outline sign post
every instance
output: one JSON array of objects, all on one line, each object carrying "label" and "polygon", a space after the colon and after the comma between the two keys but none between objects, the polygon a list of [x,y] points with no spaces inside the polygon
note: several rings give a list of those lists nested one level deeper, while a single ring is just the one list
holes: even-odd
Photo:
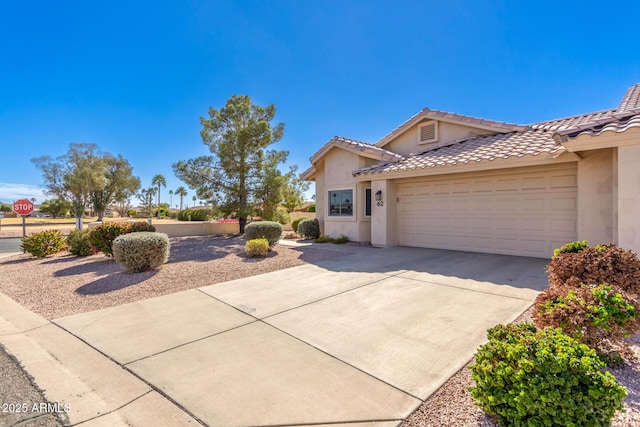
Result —
[{"label": "sign post", "polygon": [[21,199],[13,202],[13,211],[17,214],[22,216],[23,233],[23,237],[26,237],[26,218],[29,214],[33,212],[34,208],[34,204],[30,200],[26,199]]},{"label": "sign post", "polygon": [[2,219],[4,219],[4,212],[0,212],[0,232],[2,228]]}]

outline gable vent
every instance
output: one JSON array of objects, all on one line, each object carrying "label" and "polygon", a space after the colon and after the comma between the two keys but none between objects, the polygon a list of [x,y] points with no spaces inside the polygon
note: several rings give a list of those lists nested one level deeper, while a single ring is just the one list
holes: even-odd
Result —
[{"label": "gable vent", "polygon": [[424,124],[419,127],[419,143],[428,143],[437,141],[438,138],[437,133],[437,122],[431,121]]}]

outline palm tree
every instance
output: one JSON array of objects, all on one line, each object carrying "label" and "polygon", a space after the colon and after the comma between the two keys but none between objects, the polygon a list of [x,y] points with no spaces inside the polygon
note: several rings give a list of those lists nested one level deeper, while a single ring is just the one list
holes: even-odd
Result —
[{"label": "palm tree", "polygon": [[193,207],[194,206],[195,208],[196,204],[196,200],[198,198],[194,195],[192,198],[192,199],[194,203]]},{"label": "palm tree", "polygon": [[169,208],[173,207],[172,206],[172,195],[174,194],[173,190],[169,190],[170,200]]},{"label": "palm tree", "polygon": [[187,196],[187,191],[182,185],[175,190],[175,194],[179,195],[180,197],[180,210],[183,210],[183,197]]},{"label": "palm tree", "polygon": [[165,177],[161,174],[157,174],[153,177],[152,181],[152,185],[157,185],[158,192],[157,197],[157,216],[159,219],[160,213],[160,192],[161,186],[165,187],[166,189],[166,182]]}]

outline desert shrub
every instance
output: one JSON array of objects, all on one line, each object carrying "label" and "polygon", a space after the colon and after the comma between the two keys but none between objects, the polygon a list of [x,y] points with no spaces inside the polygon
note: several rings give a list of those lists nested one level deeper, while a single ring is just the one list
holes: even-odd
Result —
[{"label": "desert shrub", "polygon": [[97,251],[91,243],[90,238],[90,230],[73,230],[67,235],[66,240],[66,244],[69,252],[74,255],[79,256],[87,256],[95,254]]},{"label": "desert shrub", "polygon": [[564,334],[560,329],[548,328],[537,330],[534,325],[526,323],[517,325],[500,325],[488,330],[488,343],[480,347],[475,355],[476,363],[470,367],[475,385],[469,389],[476,402],[486,413],[497,417],[501,426],[608,426],[612,417],[621,407],[627,392],[609,372],[603,372],[604,364],[595,351]]},{"label": "desert shrub", "polygon": [[170,249],[170,243],[167,235],[163,233],[149,232],[135,232],[118,236],[113,242],[113,256],[117,263],[134,272],[140,272],[154,269],[165,263],[169,257]]},{"label": "desert shrub", "polygon": [[45,257],[59,252],[65,249],[65,242],[60,231],[58,230],[47,230],[40,232],[31,234],[22,238],[21,241],[21,249],[26,252],[27,252],[36,257]]},{"label": "desert shrub", "polygon": [[314,240],[316,244],[317,243],[333,243],[334,241],[334,239],[327,235],[322,235],[320,236]]},{"label": "desert shrub", "polygon": [[112,245],[114,240],[120,235],[135,232],[139,232],[143,231],[148,232],[155,232],[155,227],[154,226],[145,221],[139,221],[135,222],[120,222],[106,223],[90,230],[89,238],[90,242],[94,248],[108,256],[113,256]]},{"label": "desert shrub", "polygon": [[298,224],[298,233],[306,238],[312,239],[316,239],[320,236],[320,232],[319,221],[316,219],[305,219]]},{"label": "desert shrub", "polygon": [[260,238],[256,239],[248,240],[245,245],[245,254],[249,257],[256,257],[265,256],[269,250],[269,241],[265,238]]},{"label": "desert shrub", "polygon": [[338,244],[343,244],[349,242],[349,238],[345,235],[341,235],[340,237],[333,239],[333,242],[331,243]]},{"label": "desert shrub", "polygon": [[309,212],[314,212],[315,214],[316,210],[316,206],[317,205],[313,204],[309,206],[308,211]]},{"label": "desert shrub", "polygon": [[588,244],[586,240],[581,241],[577,241],[571,242],[566,244],[560,248],[554,249],[554,258],[563,253],[576,253],[588,247]]},{"label": "desert shrub", "polygon": [[146,231],[145,232],[156,232],[156,227],[149,223],[145,221],[136,221],[138,222],[125,223],[125,232],[129,233]]},{"label": "desert shrub", "polygon": [[127,216],[132,217],[136,217],[138,213],[137,210],[133,209],[131,209],[127,211]]},{"label": "desert shrub", "polygon": [[211,209],[196,209],[194,210],[190,209],[186,209],[178,212],[177,219],[181,221],[207,221],[212,213]]},{"label": "desert shrub", "polygon": [[297,232],[298,230],[298,226],[301,221],[306,219],[310,219],[312,218],[304,217],[298,217],[291,222],[292,228],[295,231],[293,232]]},{"label": "desert shrub", "polygon": [[290,222],[290,214],[284,209],[280,208],[275,212],[275,216],[274,220],[282,225],[286,224]]},{"label": "desert shrub", "polygon": [[637,297],[640,293],[640,260],[632,251],[611,245],[599,245],[595,247],[586,247],[577,252],[564,252],[553,258],[548,266],[550,287],[560,287],[567,285],[576,288],[583,284],[605,284],[617,286],[626,292]]},{"label": "desert shrub", "polygon": [[566,286],[561,288],[551,288],[546,290],[536,298],[533,316],[535,324],[539,327],[549,327],[562,328],[563,332],[603,353],[607,353],[613,348],[612,344],[621,345],[624,338],[640,332],[640,304],[637,299],[631,297],[619,288],[613,285],[589,285],[583,284],[576,288]]},{"label": "desert shrub", "polygon": [[270,221],[255,221],[245,226],[245,238],[248,240],[263,238],[267,239],[269,244],[269,248],[273,248],[279,241],[283,229],[281,223]]}]

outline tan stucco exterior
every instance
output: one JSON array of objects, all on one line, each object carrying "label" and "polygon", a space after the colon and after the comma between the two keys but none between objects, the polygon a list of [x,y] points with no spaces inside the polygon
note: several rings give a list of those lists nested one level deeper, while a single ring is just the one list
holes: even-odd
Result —
[{"label": "tan stucco exterior", "polygon": [[[307,172],[307,177],[316,181],[317,218],[321,221],[321,232],[334,238],[345,234],[351,241],[368,242],[377,246],[409,245],[543,257],[551,257],[554,248],[574,239],[587,240],[591,245],[613,243],[640,254],[640,116],[629,117],[640,112],[640,106],[627,114],[619,109],[595,113],[592,122],[588,114],[527,126],[515,125],[426,110],[413,117],[373,145],[341,139],[344,149],[330,142],[312,158],[313,167]],[[328,191],[350,189],[354,195],[354,214],[349,217],[330,217],[328,210]],[[437,124],[437,142],[419,143],[419,126],[435,120]],[[512,135],[526,135],[511,142],[515,154],[505,155],[505,145],[496,144],[495,149],[488,140],[509,141]],[[425,156],[438,157],[444,149],[447,153],[435,167],[419,162]],[[371,217],[364,216],[365,188],[371,188]],[[466,141],[477,140],[473,155],[465,159]],[[449,190],[438,193],[426,188],[436,185]],[[485,148],[497,150],[483,158]],[[452,156],[462,156],[462,161],[451,161]],[[609,127],[602,127],[603,120],[609,120]],[[382,194],[381,200],[375,200],[375,193]],[[410,235],[416,226],[416,236]]]},{"label": "tan stucco exterior", "polygon": [[429,147],[441,145],[449,142],[463,139],[469,137],[470,132],[476,135],[489,135],[493,133],[487,130],[474,128],[473,127],[438,121],[437,120],[438,134],[438,141],[431,143],[419,144],[418,137],[419,139],[418,130],[422,124],[433,121],[425,119],[410,128],[383,147],[398,154],[407,155],[425,150]]}]

